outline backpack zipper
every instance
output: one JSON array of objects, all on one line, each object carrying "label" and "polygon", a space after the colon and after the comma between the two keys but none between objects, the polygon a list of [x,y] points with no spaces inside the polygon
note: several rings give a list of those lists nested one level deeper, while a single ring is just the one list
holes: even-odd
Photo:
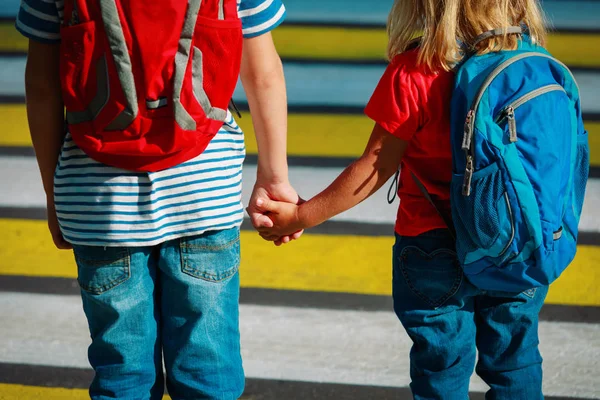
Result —
[{"label": "backpack zipper", "polygon": [[508,105],[508,106],[504,108],[496,115],[495,120],[498,125],[505,120],[508,120],[509,133],[511,142],[517,142],[517,133],[516,122],[514,114],[518,108],[527,102],[544,94],[556,91],[561,91],[566,93],[565,89],[561,86],[557,84],[551,84],[532,91],[524,95]]},{"label": "backpack zipper", "polygon": [[[469,196],[471,192],[470,184],[474,168],[475,159],[473,150],[474,144],[474,129],[476,114],[480,103],[486,90],[500,73],[514,63],[523,59],[533,57],[540,57],[549,59],[561,65],[570,74],[578,89],[577,83],[572,73],[565,64],[551,56],[546,54],[535,52],[526,52],[513,57],[503,62],[492,71],[485,80],[479,89],[466,118],[462,145],[462,149],[467,157],[467,167],[465,170],[465,177],[463,184],[462,192],[463,196]],[[471,160],[471,169],[467,168]],[[469,187],[466,187],[467,183]]]},{"label": "backpack zipper", "polygon": [[77,1],[74,1],[70,20],[68,25],[71,26],[72,26],[76,25],[80,23],[79,11],[78,8]]}]

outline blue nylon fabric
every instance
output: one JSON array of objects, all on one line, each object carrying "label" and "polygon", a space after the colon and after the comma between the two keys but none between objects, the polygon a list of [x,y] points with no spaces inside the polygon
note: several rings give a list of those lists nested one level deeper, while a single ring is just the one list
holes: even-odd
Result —
[{"label": "blue nylon fabric", "polygon": [[[452,214],[457,230],[457,253],[466,275],[477,286],[486,290],[520,291],[547,285],[556,279],[575,257],[577,232],[589,169],[589,151],[586,132],[583,128],[578,88],[570,73],[555,60],[543,56],[549,54],[546,50],[529,42],[526,37],[516,51],[505,51],[472,57],[458,67],[452,104],[451,135],[453,158],[453,177],[451,191]],[[485,90],[473,119],[474,129],[472,148],[474,167],[470,196],[461,195],[467,156],[462,148],[466,117],[483,83],[497,66],[517,55],[532,52],[541,55],[520,59],[504,69]],[[505,112],[508,105],[513,105],[518,140],[512,144]],[[562,232],[560,238],[554,238],[556,232]]]}]

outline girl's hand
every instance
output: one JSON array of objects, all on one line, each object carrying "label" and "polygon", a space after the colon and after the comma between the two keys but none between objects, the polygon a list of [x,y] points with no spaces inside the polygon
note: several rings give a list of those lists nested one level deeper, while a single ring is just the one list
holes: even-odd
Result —
[{"label": "girl's hand", "polygon": [[[287,182],[275,183],[265,183],[269,181],[259,178],[255,185],[247,210],[254,228],[260,231],[261,228],[270,228],[274,225],[270,218],[266,215],[267,211],[263,209],[262,204],[272,199],[296,204],[300,204],[304,201],[298,195],[291,185]],[[284,244],[297,239],[302,235],[303,231],[299,230],[287,235],[282,235],[278,238],[270,239],[277,245]]]},{"label": "girl's hand", "polygon": [[267,199],[258,199],[257,204],[263,211],[267,212],[267,216],[272,222],[271,227],[262,227],[258,229],[260,234],[265,240],[274,241],[278,244],[277,239],[285,236],[289,236],[295,232],[301,231],[305,228],[299,218],[298,214],[299,206],[295,204],[275,201]]}]

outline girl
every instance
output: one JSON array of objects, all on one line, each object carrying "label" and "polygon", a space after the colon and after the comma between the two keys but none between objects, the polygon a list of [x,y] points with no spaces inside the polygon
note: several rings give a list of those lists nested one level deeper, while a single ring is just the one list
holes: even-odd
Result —
[{"label": "girl", "polygon": [[[315,226],[363,201],[379,189],[401,167],[399,189],[400,205],[395,226],[396,238],[393,254],[393,295],[395,312],[414,344],[410,353],[412,388],[415,399],[468,399],[469,380],[475,366],[476,350],[480,352],[476,372],[490,387],[487,399],[542,399],[542,360],[538,348],[538,315],[547,292],[547,287],[520,293],[485,292],[472,285],[464,276],[456,257],[454,240],[444,221],[422,193],[412,174],[417,176],[445,214],[450,215],[449,193],[451,176],[450,107],[454,76],[452,69],[463,57],[461,43],[470,44],[481,34],[492,29],[520,25],[526,28],[533,43],[543,44],[545,36],[541,11],[536,0],[498,0],[491,2],[475,0],[396,0],[388,20],[390,63],[365,110],[375,125],[363,155],[345,170],[327,189],[300,206],[266,200],[261,203],[263,211],[268,212],[273,226],[259,228],[264,239],[277,241],[282,236]],[[505,34],[479,43],[476,49],[479,53],[516,48],[519,38],[516,34]],[[415,46],[413,40],[418,31],[424,34]]]}]

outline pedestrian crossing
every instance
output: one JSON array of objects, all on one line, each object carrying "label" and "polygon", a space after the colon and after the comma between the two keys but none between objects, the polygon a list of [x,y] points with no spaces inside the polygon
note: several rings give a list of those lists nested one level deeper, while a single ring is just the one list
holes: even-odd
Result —
[{"label": "pedestrian crossing", "polygon": [[[277,248],[259,238],[246,221],[242,229],[241,302],[241,325],[247,388],[242,400],[322,399],[349,400],[409,399],[409,340],[391,309],[391,246],[397,204],[388,206],[384,189],[359,206],[310,231],[293,244]],[[54,250],[45,225],[45,200],[28,133],[24,104],[23,69],[28,43],[11,27],[20,0],[5,0],[0,7],[0,208],[0,358],[0,400],[59,399],[85,399],[91,375],[86,357],[89,335],[81,309],[72,253]],[[308,198],[327,186],[351,160],[361,154],[373,125],[361,112],[383,70],[386,39],[383,25],[392,0],[366,2],[354,0],[286,0],[288,21],[273,33],[286,72],[290,109],[289,130],[290,179],[302,197]],[[547,399],[600,399],[600,143],[600,20],[600,2],[585,0],[545,0],[544,6],[555,29],[549,37],[549,49],[572,68],[581,87],[586,127],[590,135],[592,175],[588,187],[576,260],[552,287],[541,314],[540,339],[545,368],[544,388]],[[245,112],[238,122],[246,133],[247,159],[244,174],[244,202],[248,200],[256,172],[256,146],[249,113]],[[474,376],[471,383],[472,399],[483,399],[485,384]],[[234,97],[244,110],[245,96],[239,87]]]},{"label": "pedestrian crossing", "polygon": [[[243,355],[246,374],[250,378],[259,379],[365,385],[379,387],[407,386],[409,382],[408,357],[410,342],[392,313],[375,311],[334,310],[250,305],[243,304],[240,311]],[[0,328],[3,339],[16,343],[0,355],[3,363],[35,365],[53,365],[70,368],[86,368],[87,326],[77,296],[64,296],[17,293],[0,293],[0,305],[10,320],[22,320],[19,327],[9,324]],[[600,350],[590,350],[587,344],[594,341],[600,333],[600,325],[547,322],[542,322],[540,328],[542,348],[547,364],[546,375],[553,376],[564,369],[592,372],[595,366],[595,358],[600,355]],[[590,398],[600,389],[600,381],[583,388],[579,386],[582,378],[564,382],[555,379],[546,384],[547,392],[559,396]],[[575,342],[570,351],[579,356],[566,359],[562,353],[551,351],[566,339]],[[474,391],[485,391],[485,384],[475,376],[470,384]]]}]

